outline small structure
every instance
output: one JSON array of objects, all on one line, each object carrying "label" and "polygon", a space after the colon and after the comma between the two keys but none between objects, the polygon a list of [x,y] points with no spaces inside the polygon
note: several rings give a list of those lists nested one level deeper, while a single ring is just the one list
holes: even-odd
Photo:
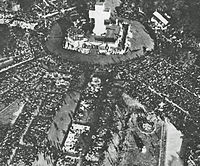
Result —
[{"label": "small structure", "polygon": [[168,23],[168,21],[158,12],[156,11],[152,14],[157,18],[165,25],[169,24]]},{"label": "small structure", "polygon": [[105,2],[97,2],[95,5],[95,11],[91,10],[89,10],[89,18],[91,18],[95,19],[95,26],[93,31],[96,35],[100,35],[106,33],[106,27],[104,23],[104,21],[110,19],[111,14],[111,10],[109,9],[105,9]]},{"label": "small structure", "polygon": [[95,19],[95,25],[92,34],[86,36],[77,26],[73,27],[69,30],[68,31],[67,35],[65,38],[64,49],[67,49],[76,51],[80,52],[84,54],[91,54],[96,55],[94,54],[113,55],[118,54],[122,55],[126,53],[131,45],[131,44],[127,38],[131,36],[129,32],[130,30],[130,25],[126,22],[121,20],[115,19],[115,20],[110,18],[111,16],[111,9],[106,9],[105,4],[105,2],[100,1],[95,4],[95,10],[89,10],[89,16],[91,19]]},{"label": "small structure", "polygon": [[153,21],[155,25],[155,29],[162,29],[162,30],[166,29],[169,22],[168,19],[171,17],[165,13],[164,16],[157,11],[156,10],[153,14],[153,17],[151,19],[152,23]]}]

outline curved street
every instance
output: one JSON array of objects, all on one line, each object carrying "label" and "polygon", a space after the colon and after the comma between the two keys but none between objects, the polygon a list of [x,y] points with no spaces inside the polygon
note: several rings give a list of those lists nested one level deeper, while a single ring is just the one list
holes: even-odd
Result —
[{"label": "curved street", "polygon": [[[60,24],[56,22],[52,27],[50,34],[46,42],[46,46],[49,51],[54,54],[59,56],[64,60],[80,63],[97,64],[104,66],[105,65],[113,64],[118,63],[122,61],[125,61],[133,59],[140,57],[144,55],[143,48],[144,47],[148,50],[152,50],[154,47],[154,43],[150,36],[146,31],[143,25],[140,23],[136,21],[131,21],[130,23],[132,27],[133,39],[131,39],[133,43],[133,45],[130,49],[128,53],[123,55],[118,54],[116,55],[104,55],[98,54],[100,55],[87,54],[83,54],[76,51],[71,50],[67,50],[62,47],[63,42],[64,38],[61,25]],[[70,25],[66,28],[70,28],[72,22],[68,21],[67,24]]]}]

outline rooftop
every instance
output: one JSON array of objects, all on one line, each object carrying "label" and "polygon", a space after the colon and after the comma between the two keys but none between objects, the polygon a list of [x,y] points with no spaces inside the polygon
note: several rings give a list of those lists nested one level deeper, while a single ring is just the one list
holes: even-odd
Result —
[{"label": "rooftop", "polygon": [[168,20],[163,17],[159,12],[156,11],[152,14],[160,20],[160,21],[166,25],[168,24]]}]

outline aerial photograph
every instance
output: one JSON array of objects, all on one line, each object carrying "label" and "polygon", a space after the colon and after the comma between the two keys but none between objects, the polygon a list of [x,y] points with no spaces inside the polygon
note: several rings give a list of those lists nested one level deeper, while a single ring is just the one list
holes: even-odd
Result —
[{"label": "aerial photograph", "polygon": [[0,0],[0,166],[200,166],[200,0]]}]

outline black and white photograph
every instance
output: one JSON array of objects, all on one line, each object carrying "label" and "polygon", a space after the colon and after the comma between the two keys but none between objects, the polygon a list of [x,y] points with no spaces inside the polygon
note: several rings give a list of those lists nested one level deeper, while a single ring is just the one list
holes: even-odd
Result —
[{"label": "black and white photograph", "polygon": [[200,0],[0,0],[0,166],[200,166]]}]

